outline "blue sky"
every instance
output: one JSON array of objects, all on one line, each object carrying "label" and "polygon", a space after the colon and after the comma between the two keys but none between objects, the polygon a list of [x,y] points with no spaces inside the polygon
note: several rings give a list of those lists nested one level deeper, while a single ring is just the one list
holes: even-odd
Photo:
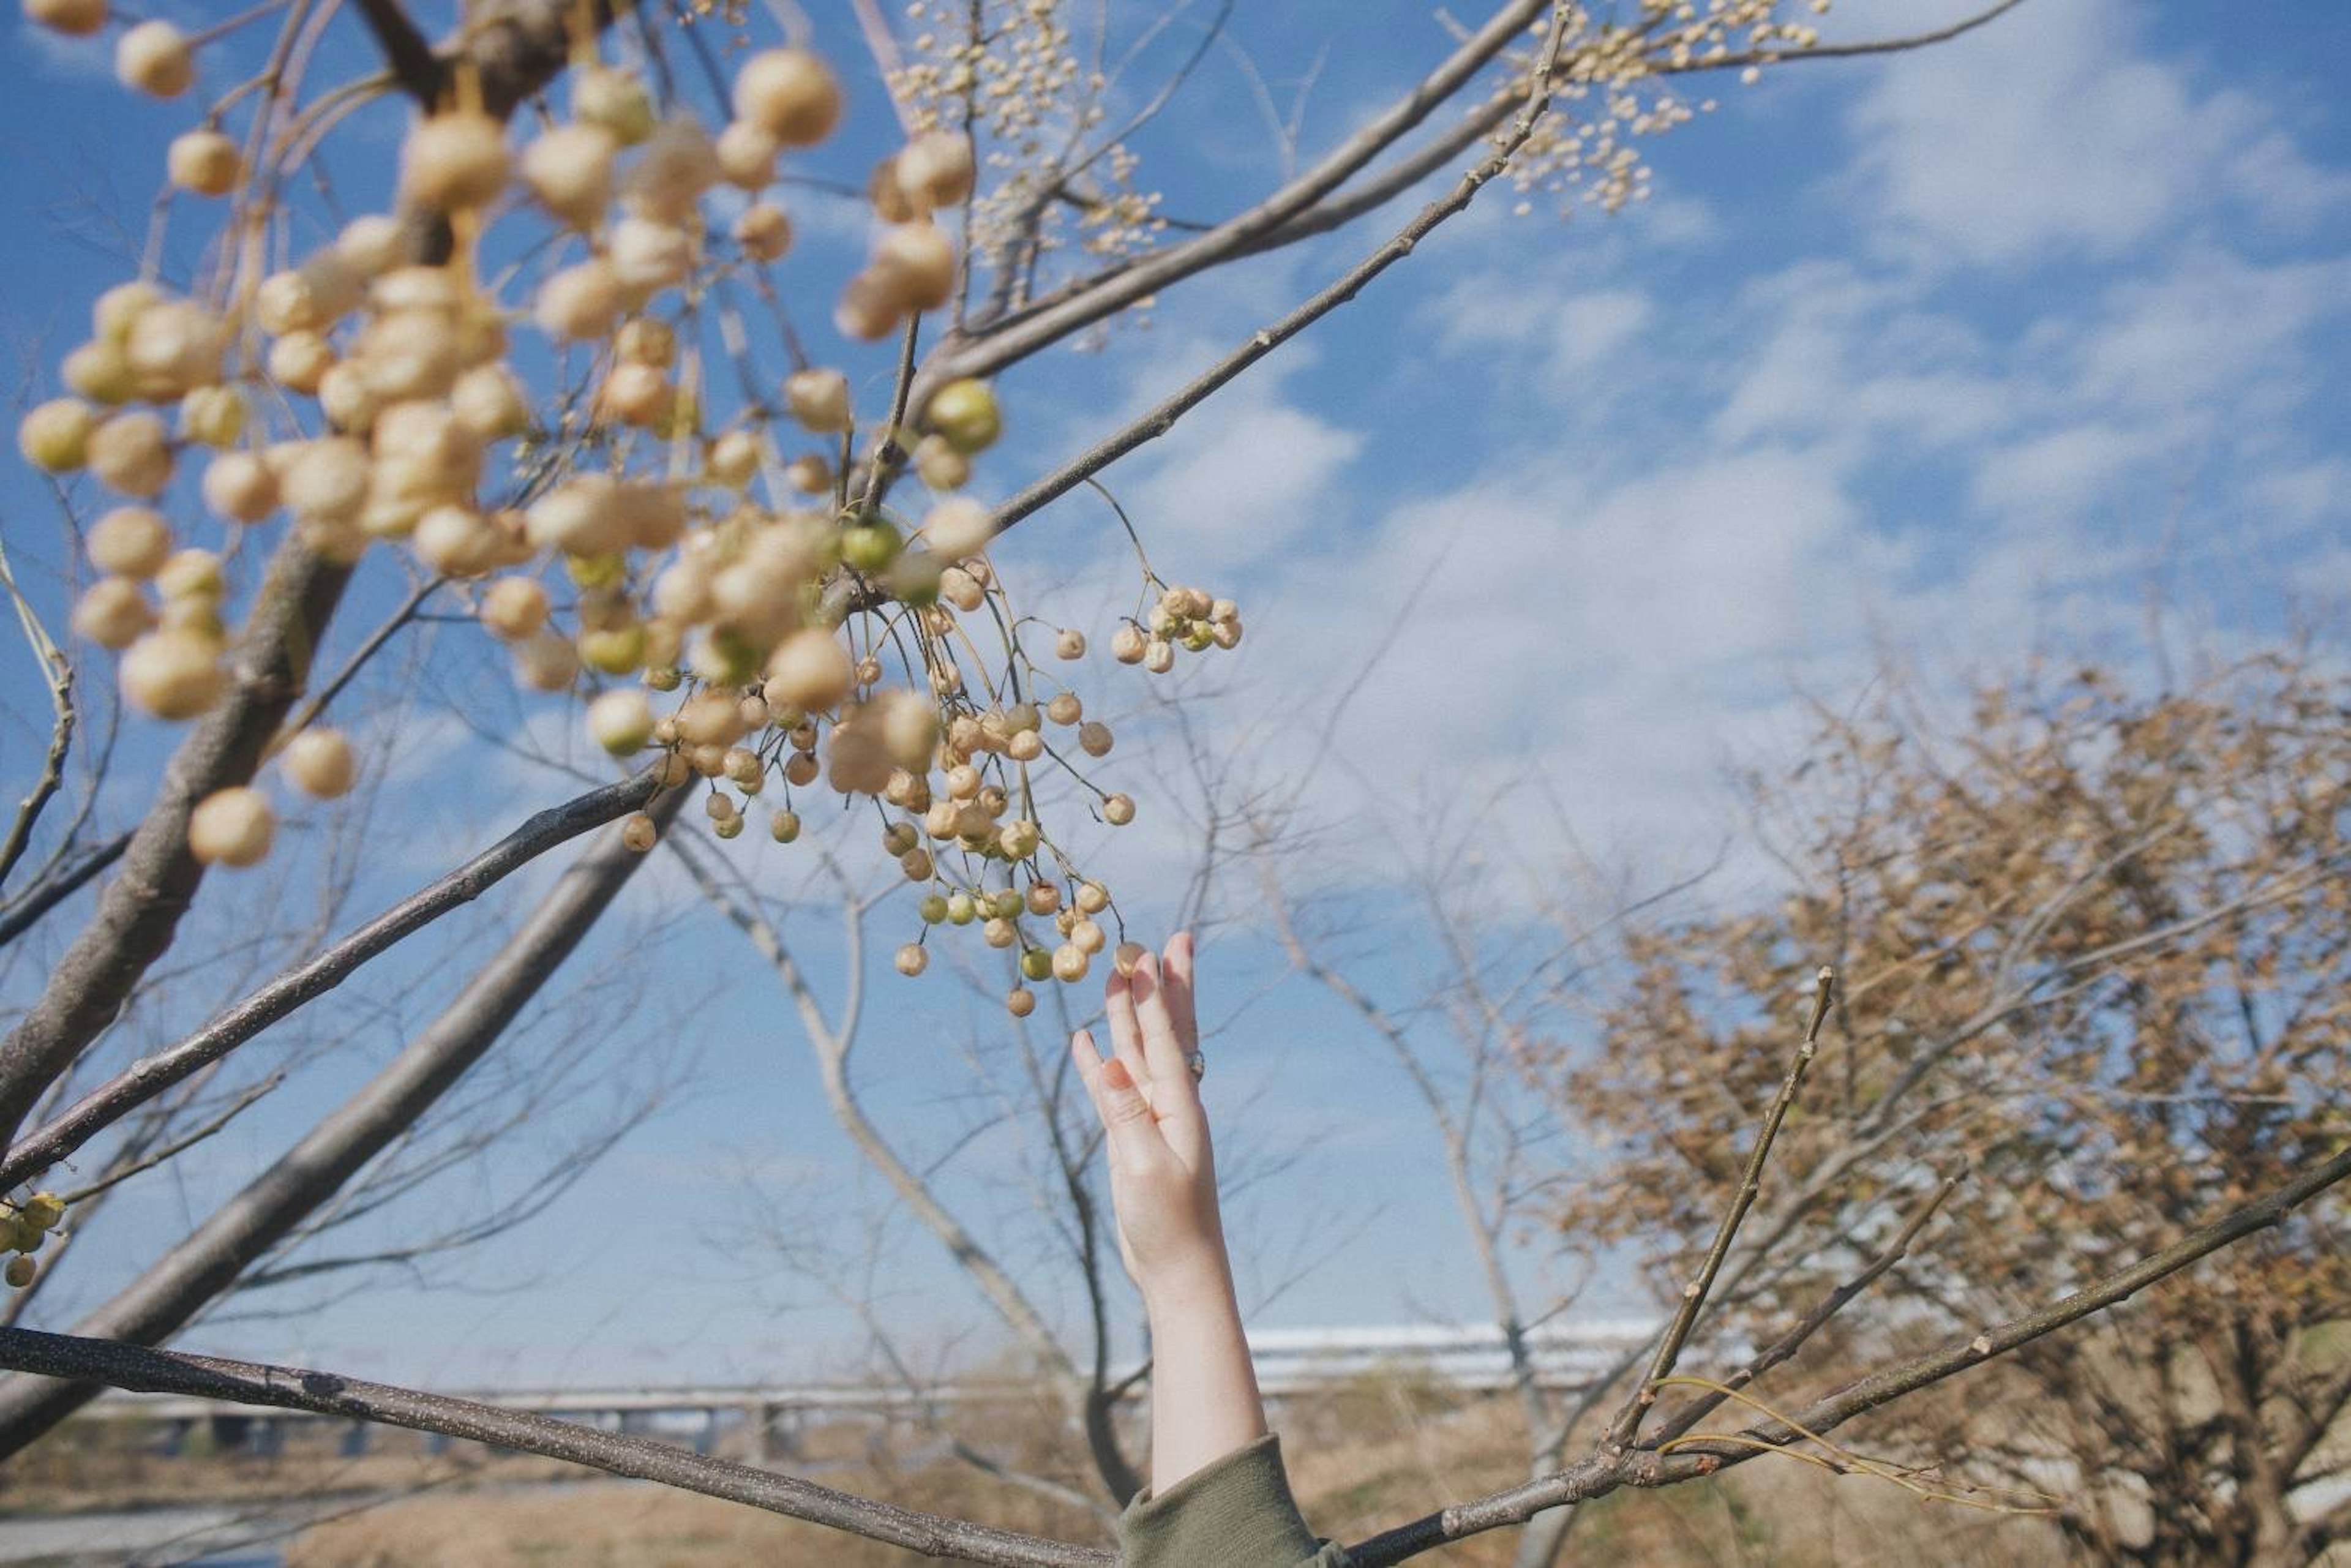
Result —
[{"label": "blue sky", "polygon": [[[1511,915],[1573,845],[1652,886],[1715,858],[1737,833],[1724,769],[1789,759],[1804,729],[1802,695],[1847,706],[1886,647],[1947,685],[2043,641],[2145,665],[2153,592],[2176,647],[2262,638],[2297,618],[2335,625],[2351,559],[2351,134],[2334,80],[2351,51],[2351,12],[2324,0],[2242,8],[2036,0],[1959,44],[1897,59],[1801,65],[1709,88],[1719,107],[1649,147],[1656,195],[1620,215],[1517,214],[1499,189],[1340,312],[1108,477],[1165,574],[1240,600],[1250,636],[1201,682],[1212,734],[1255,779],[1314,776],[1315,877],[1368,921],[1353,946],[1367,985],[1408,998],[1426,937],[1381,894],[1431,795],[1503,801],[1488,855]],[[531,1132],[550,1156],[611,1098],[673,1080],[668,1107],[546,1215],[473,1261],[468,1287],[398,1288],[285,1318],[204,1327],[189,1342],[429,1383],[601,1375],[613,1354],[647,1380],[837,1368],[858,1346],[855,1324],[747,1236],[762,1220],[854,1251],[878,1197],[824,1114],[812,1063],[752,953],[665,870],[644,877],[572,973],[639,979],[645,996],[617,1030],[610,991],[543,1024],[585,1040],[580,1103]],[[1207,959],[1214,994],[1249,1006],[1216,1041],[1211,1092],[1232,1166],[1297,1154],[1240,1200],[1253,1290],[1301,1249],[1322,1260],[1261,1315],[1285,1326],[1479,1311],[1426,1124],[1359,1030],[1295,980],[1235,884]],[[33,40],[13,21],[1,72],[1,346],[44,397],[98,290],[123,275],[119,234],[141,235],[162,143],[190,111],[131,101],[89,68],[103,51]],[[517,698],[471,626],[425,626],[360,694],[376,798],[340,930],[569,788],[562,775],[484,744],[455,713],[588,767],[564,704]],[[1011,431],[974,486],[998,496],[1082,447],[1344,267],[1410,210],[1401,204],[1339,235],[1196,280],[1091,355],[1056,350],[1004,378]],[[182,1169],[134,1186],[53,1310],[57,1322],[356,1083],[545,878],[495,894],[308,1020],[336,1046]],[[947,1190],[1024,1265],[1040,1257],[1011,1127],[972,1136],[971,1060],[1001,1064],[1003,1015],[940,968],[917,986],[879,980],[858,1071],[912,1152],[949,1157]],[[1427,12],[1404,5],[1376,27],[1336,4],[1240,9],[1234,36],[1279,93],[1332,40],[1302,120],[1305,153],[1328,145],[1447,47]],[[1140,149],[1170,213],[1215,214],[1271,178],[1246,81],[1221,50]],[[1082,491],[1021,526],[996,559],[1043,614],[1104,639],[1132,580],[1106,507]],[[1140,932],[1163,923],[1193,850],[1162,749],[1119,752],[1144,820],[1092,845]],[[213,880],[193,918],[215,931],[298,928],[347,814],[307,811],[271,872]],[[894,1322],[926,1345],[987,1343],[981,1308],[900,1218],[874,1264]],[[0,518],[21,577],[53,613],[64,557],[49,497],[12,462],[0,469]],[[0,648],[0,772],[13,798],[46,723],[19,646]],[[829,288],[862,244],[857,214],[805,193],[796,270]],[[397,114],[357,120],[331,156],[353,204],[381,198]],[[181,977],[142,1006],[130,1029],[165,1039],[252,978]],[[877,82],[862,79],[830,174],[854,180],[891,137]],[[1835,37],[1912,29],[1961,6],[1849,0],[1824,26]],[[170,737],[135,722],[100,818],[123,822]],[[1084,676],[1091,708],[1139,714],[1143,677],[1103,662]],[[459,1173],[425,1201],[461,1207],[515,1180],[528,1159]],[[378,562],[338,625],[347,647],[401,592]],[[789,927],[836,996],[840,943],[814,911]],[[808,864],[744,841],[727,849],[768,886],[791,885]],[[1745,897],[1771,873],[1736,852],[1701,896]],[[1614,1312],[1640,1301],[1622,1270],[1604,1270],[1586,1303]],[[867,401],[887,378],[883,353],[844,358]],[[882,953],[913,932],[900,905],[875,916]],[[30,946],[0,987],[20,1003],[39,964]],[[854,37],[819,20],[828,48],[854,60]],[[874,874],[862,833],[846,852],[861,878]]]}]

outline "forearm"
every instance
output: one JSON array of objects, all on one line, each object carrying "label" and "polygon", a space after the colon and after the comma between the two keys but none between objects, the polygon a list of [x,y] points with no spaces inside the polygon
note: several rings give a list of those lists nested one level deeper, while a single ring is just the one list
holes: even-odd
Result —
[{"label": "forearm", "polygon": [[1145,1291],[1145,1305],[1152,1330],[1152,1489],[1162,1495],[1181,1479],[1266,1434],[1267,1427],[1228,1268],[1220,1256]]}]

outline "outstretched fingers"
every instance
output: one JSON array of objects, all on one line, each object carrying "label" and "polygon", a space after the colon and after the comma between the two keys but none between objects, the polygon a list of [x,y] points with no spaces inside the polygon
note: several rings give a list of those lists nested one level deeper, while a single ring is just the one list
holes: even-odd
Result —
[{"label": "outstretched fingers", "polygon": [[1179,1033],[1158,959],[1147,954],[1136,965],[1129,983],[1154,1099],[1162,1114],[1197,1105],[1196,1088],[1188,1060],[1192,1048],[1188,1036]]},{"label": "outstretched fingers", "polygon": [[1104,1011],[1116,1058],[1124,1062],[1134,1082],[1144,1086],[1147,1099],[1152,1078],[1137,1009],[1137,997],[1130,977],[1113,971],[1105,983]]},{"label": "outstretched fingers", "polygon": [[1186,1052],[1199,1050],[1195,987],[1195,945],[1191,932],[1178,932],[1168,943],[1162,967],[1162,979],[1166,993],[1167,1004],[1177,1039]]}]

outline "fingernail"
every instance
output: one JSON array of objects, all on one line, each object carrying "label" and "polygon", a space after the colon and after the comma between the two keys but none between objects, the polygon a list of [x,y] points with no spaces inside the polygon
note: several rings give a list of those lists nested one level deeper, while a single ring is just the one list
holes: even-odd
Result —
[{"label": "fingernail", "polygon": [[1118,1090],[1134,1088],[1134,1082],[1123,1061],[1114,1056],[1104,1063],[1102,1076],[1103,1082],[1108,1087]]}]

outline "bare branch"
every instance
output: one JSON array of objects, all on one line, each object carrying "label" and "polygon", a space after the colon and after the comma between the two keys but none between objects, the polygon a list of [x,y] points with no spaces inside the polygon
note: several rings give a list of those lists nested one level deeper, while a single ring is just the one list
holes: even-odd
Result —
[{"label": "bare branch", "polygon": [[71,664],[40,622],[16,580],[4,547],[0,545],[0,583],[8,592],[27,643],[43,669],[54,714],[53,729],[41,772],[21,804],[5,840],[0,841],[0,886],[23,855],[42,811],[62,784],[76,720]]},{"label": "bare branch", "polygon": [[1938,1182],[1917,1207],[1892,1241],[1852,1278],[1841,1283],[1785,1334],[1724,1381],[1721,1389],[1699,1393],[1668,1414],[1646,1443],[1655,1448],[1684,1434],[1737,1391],[1744,1388],[1773,1368],[1787,1362],[1830,1319],[1907,1256],[1909,1246],[1968,1173],[1963,1169]]},{"label": "bare branch", "polygon": [[231,1051],[264,1030],[340,985],[365,964],[419,930],[477,898],[512,873],[580,834],[640,808],[653,792],[658,774],[651,770],[535,814],[507,837],[441,879],[411,895],[308,962],[289,970],[172,1047],[137,1061],[16,1145],[0,1161],[0,1187],[16,1185],[61,1160],[135,1106]]},{"label": "bare branch", "polygon": [[[1180,391],[1063,467],[1030,484],[996,509],[990,519],[992,532],[1002,532],[1120,458],[1169,432],[1183,415],[1261,359],[1355,296],[1374,278],[1408,254],[1438,225],[1467,208],[1482,187],[1503,172],[1531,134],[1551,99],[1549,80],[1564,35],[1565,7],[1559,8],[1540,68],[1531,73],[1528,95],[1510,136],[1487,158],[1464,175],[1451,193],[1428,205],[1397,234],[1351,269],[1269,328],[1264,329]],[[1249,214],[1196,243],[1206,246],[1231,230],[1242,239],[1258,231]],[[1539,6],[1522,5],[1504,14],[1517,29]],[[977,374],[957,355],[955,374]],[[1301,182],[1310,187],[1328,171],[1317,171]],[[1257,211],[1283,211],[1279,201]],[[1441,70],[1420,92],[1447,75]]]}]

